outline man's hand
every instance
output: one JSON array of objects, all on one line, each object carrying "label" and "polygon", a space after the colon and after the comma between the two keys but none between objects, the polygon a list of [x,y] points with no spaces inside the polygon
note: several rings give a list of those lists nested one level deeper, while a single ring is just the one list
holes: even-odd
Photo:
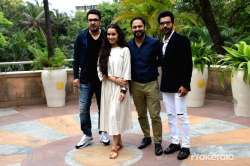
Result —
[{"label": "man's hand", "polygon": [[79,88],[80,86],[80,80],[78,79],[74,79],[73,82],[73,86]]},{"label": "man's hand", "polygon": [[178,91],[180,97],[184,97],[188,92],[188,91],[185,87],[181,86]]}]

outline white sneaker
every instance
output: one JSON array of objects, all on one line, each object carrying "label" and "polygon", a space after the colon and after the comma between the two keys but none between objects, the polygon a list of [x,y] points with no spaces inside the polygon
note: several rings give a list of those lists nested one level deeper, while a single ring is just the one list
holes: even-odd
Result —
[{"label": "white sneaker", "polygon": [[102,143],[105,145],[109,145],[110,144],[110,140],[108,136],[107,132],[101,132],[100,141]]},{"label": "white sneaker", "polygon": [[88,137],[90,136],[83,135],[81,139],[77,144],[76,146],[75,144],[75,148],[78,149],[82,147],[85,147],[91,144],[93,139],[93,137]]}]

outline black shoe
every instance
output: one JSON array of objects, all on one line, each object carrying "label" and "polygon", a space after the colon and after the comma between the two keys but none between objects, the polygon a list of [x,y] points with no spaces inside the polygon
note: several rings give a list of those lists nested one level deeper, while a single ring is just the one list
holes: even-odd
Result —
[{"label": "black shoe", "polygon": [[178,160],[182,160],[188,158],[188,157],[190,154],[190,149],[188,148],[183,148],[185,147],[181,148],[180,152],[178,153],[177,158]]},{"label": "black shoe", "polygon": [[138,149],[142,149],[146,147],[152,143],[150,142],[152,142],[150,137],[144,137],[141,142],[141,143],[138,147]]},{"label": "black shoe", "polygon": [[163,151],[162,147],[160,143],[156,143],[155,146],[155,155],[159,156],[162,155]]},{"label": "black shoe", "polygon": [[165,154],[171,154],[175,152],[180,150],[181,148],[179,144],[174,144],[172,143],[168,146],[170,147],[167,147],[164,151]]}]

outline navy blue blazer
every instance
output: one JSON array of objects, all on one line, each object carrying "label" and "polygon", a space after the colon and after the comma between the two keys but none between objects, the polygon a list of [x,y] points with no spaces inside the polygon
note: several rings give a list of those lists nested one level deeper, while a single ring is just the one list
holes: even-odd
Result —
[{"label": "navy blue blazer", "polygon": [[[79,70],[81,67],[81,76],[85,76],[86,78],[86,65],[88,62],[88,49],[87,51],[88,45],[88,33],[89,29],[85,29],[80,32],[75,41],[74,48],[73,65],[74,80],[75,79],[79,79]],[[103,29],[101,35],[101,37],[103,41],[105,36],[105,32]]]},{"label": "navy blue blazer", "polygon": [[192,74],[192,55],[190,42],[188,38],[179,34],[175,32],[174,32],[166,48],[165,54],[163,56],[161,61],[162,69],[162,76],[160,90],[163,92],[176,93],[180,87],[181,86],[185,87],[186,89],[191,90],[190,87],[191,78]]}]

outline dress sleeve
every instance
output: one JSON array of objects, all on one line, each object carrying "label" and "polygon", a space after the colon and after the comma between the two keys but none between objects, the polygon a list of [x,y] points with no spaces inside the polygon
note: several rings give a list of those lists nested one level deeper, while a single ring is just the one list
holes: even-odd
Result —
[{"label": "dress sleeve", "polygon": [[124,64],[122,73],[123,77],[123,79],[127,80],[131,80],[131,61],[130,52],[128,48],[129,47],[125,47],[123,50],[123,55],[124,53],[123,57],[124,57],[123,63],[124,61],[123,65]]}]

